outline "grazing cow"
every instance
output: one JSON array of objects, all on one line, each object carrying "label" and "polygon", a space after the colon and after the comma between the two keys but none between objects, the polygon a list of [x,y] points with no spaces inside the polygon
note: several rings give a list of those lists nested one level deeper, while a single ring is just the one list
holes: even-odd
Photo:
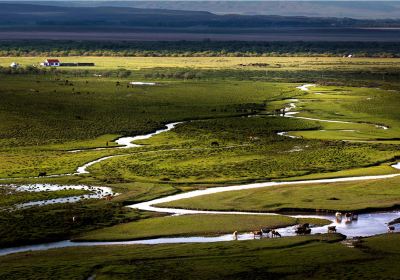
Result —
[{"label": "grazing cow", "polygon": [[256,240],[256,236],[259,236],[261,240],[262,236],[262,231],[261,230],[257,230],[252,232],[254,240],[255,238]]},{"label": "grazing cow", "polygon": [[214,147],[219,147],[219,143],[217,141],[213,141],[212,143],[211,141],[211,146]]},{"label": "grazing cow", "polygon": [[273,231],[272,230],[268,228],[264,228],[262,229],[261,230],[262,234],[266,234],[267,236],[268,237],[269,237],[269,233]]},{"label": "grazing cow", "polygon": [[395,230],[395,226],[388,226],[388,231],[389,233],[393,233]]},{"label": "grazing cow", "polygon": [[238,240],[238,231],[234,231],[236,232],[233,232],[233,240]]},{"label": "grazing cow", "polygon": [[47,175],[47,173],[45,172],[39,172],[38,177],[43,177]]},{"label": "grazing cow", "polygon": [[336,233],[336,226],[328,226],[328,233]]},{"label": "grazing cow", "polygon": [[353,217],[353,214],[351,213],[345,213],[345,217],[347,222],[351,222]]},{"label": "grazing cow", "polygon": [[336,220],[339,224],[342,220],[342,213],[340,212],[336,212],[335,216],[336,218]]},{"label": "grazing cow", "polygon": [[281,237],[281,235],[278,231],[274,230],[271,231],[271,236],[272,238],[277,237]]},{"label": "grazing cow", "polygon": [[305,224],[298,225],[295,231],[296,234],[310,234],[311,232],[311,228],[309,228],[309,224],[307,223]]}]

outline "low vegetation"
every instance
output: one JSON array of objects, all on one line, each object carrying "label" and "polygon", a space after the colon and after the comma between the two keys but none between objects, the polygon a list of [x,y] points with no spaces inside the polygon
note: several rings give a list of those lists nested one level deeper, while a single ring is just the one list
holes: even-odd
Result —
[{"label": "low vegetation", "polygon": [[[118,204],[108,203],[101,201],[91,201],[85,202],[61,204],[57,204],[10,211],[0,211],[0,247],[7,247],[18,246],[28,244],[56,241],[68,239],[73,235],[86,231],[109,226],[123,222],[132,221],[146,216],[124,207],[120,207]],[[72,218],[75,217],[75,222]]]},{"label": "low vegetation", "polygon": [[128,178],[132,180],[145,180],[184,183],[221,183],[246,182],[266,180],[349,169],[361,166],[368,166],[391,160],[398,154],[396,146],[383,146],[378,149],[362,143],[354,143],[292,139],[277,135],[279,131],[291,130],[316,129],[318,125],[305,121],[286,118],[258,117],[250,118],[223,118],[215,120],[192,122],[179,126],[174,131],[167,134],[157,136],[146,142],[158,149],[164,149],[163,153],[136,153],[119,158],[115,158],[98,164],[90,169],[99,179],[103,176],[117,180]]},{"label": "low vegetation", "polygon": [[[31,66],[42,61],[45,57],[0,57],[0,97],[0,178],[19,184],[36,182],[109,186],[119,194],[110,201],[88,201],[0,212],[0,247],[6,247],[77,238],[81,240],[120,240],[153,238],[163,236],[213,235],[258,229],[262,226],[279,227],[312,220],[298,220],[284,216],[265,217],[253,215],[215,216],[205,215],[169,217],[128,209],[126,205],[201,188],[263,181],[323,178],[396,173],[390,166],[400,157],[398,135],[400,131],[397,96],[400,87],[398,59],[378,58],[286,57],[92,57],[92,46],[88,44],[85,57],[65,56],[60,60],[94,62],[95,67],[46,69]],[[331,268],[333,263],[341,276],[348,275],[351,279],[364,266],[382,264],[386,253],[372,254],[375,245],[367,239],[362,250],[344,247],[336,242],[344,237],[334,234],[261,241],[209,244],[76,248],[24,254],[24,257],[11,256],[1,257],[0,278],[13,279],[28,275],[32,278],[87,278],[95,273],[96,279],[129,278],[134,274],[143,279],[169,275],[176,279],[183,275],[198,279],[207,277],[236,279],[267,277],[291,279],[305,275],[323,279],[336,277]],[[394,207],[400,200],[397,177],[389,180],[332,184],[285,186],[220,194],[173,202],[169,205],[177,207],[230,210],[274,211],[308,209],[365,211],[374,208]],[[115,149],[117,137],[145,134],[177,121],[183,122],[173,130],[138,142],[143,146],[132,149]],[[4,205],[74,193],[9,194],[6,189],[0,201]],[[109,155],[122,155],[91,166],[88,174],[43,178],[30,178],[44,172],[49,175],[71,173],[87,162]],[[346,121],[353,123],[331,123],[277,116],[275,110],[287,107],[289,103],[295,103],[298,116]],[[42,46],[36,46],[41,55],[73,55],[72,50],[65,53],[49,52]],[[305,82],[318,82],[308,93],[295,88]],[[155,86],[131,86],[130,81],[153,81]],[[348,261],[358,264],[353,271],[344,270]],[[377,274],[376,266],[364,268],[375,278]],[[381,237],[383,243],[395,241],[394,235]],[[12,60],[22,64],[18,69],[8,68]],[[291,138],[276,134],[283,131],[302,138]],[[374,125],[388,126],[387,130]],[[254,53],[265,52],[255,48]]]},{"label": "low vegetation", "polygon": [[225,279],[262,278],[268,277],[276,279],[342,279],[346,276],[350,279],[391,279],[396,278],[397,269],[393,264],[400,260],[399,234],[385,235],[364,239],[357,243],[355,248],[349,248],[337,242],[343,237],[333,234],[328,235],[307,236],[247,241],[225,242],[202,244],[141,245],[119,246],[107,246],[70,248],[18,254],[1,257],[0,268],[1,277],[7,279],[17,279],[26,278],[33,279],[46,278],[69,279],[86,279],[91,276],[95,275],[96,279],[153,279],[162,276],[163,279]]},{"label": "low vegetation", "polygon": [[218,235],[235,232],[249,232],[255,230],[259,230],[262,228],[269,228],[274,229],[307,222],[314,225],[322,225],[329,224],[329,221],[314,219],[298,219],[279,215],[275,216],[247,215],[196,215],[174,216],[154,218],[118,225],[86,233],[73,240],[79,241],[104,241],[127,240],[175,236],[205,236]]},{"label": "low vegetation", "polygon": [[197,209],[220,210],[265,211],[298,211],[303,210],[314,211],[319,210],[338,211],[360,211],[362,212],[374,209],[384,209],[394,207],[399,205],[400,197],[399,177],[394,178],[368,181],[363,181],[334,183],[298,185],[287,185],[257,189],[228,192],[175,201],[160,205],[162,206]]}]

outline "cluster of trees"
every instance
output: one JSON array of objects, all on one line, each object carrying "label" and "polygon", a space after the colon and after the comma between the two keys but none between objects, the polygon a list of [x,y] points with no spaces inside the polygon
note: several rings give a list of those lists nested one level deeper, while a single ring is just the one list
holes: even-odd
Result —
[{"label": "cluster of trees", "polygon": [[400,57],[400,42],[299,42],[258,42],[236,41],[217,41],[206,40],[199,42],[184,41],[144,42],[94,42],[88,41],[84,42],[70,41],[13,41],[3,42],[0,46],[0,56],[171,56],[181,57],[196,56],[203,57],[213,56],[217,57],[222,56],[240,56],[244,57],[257,56],[341,56],[351,54],[361,57]]}]

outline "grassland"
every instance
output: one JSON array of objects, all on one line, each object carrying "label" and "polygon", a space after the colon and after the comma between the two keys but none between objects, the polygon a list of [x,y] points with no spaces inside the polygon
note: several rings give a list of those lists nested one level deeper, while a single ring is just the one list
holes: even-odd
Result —
[{"label": "grassland", "polygon": [[[305,70],[331,70],[333,69],[342,71],[351,70],[353,71],[364,70],[367,66],[369,71],[388,69],[399,70],[399,66],[400,58],[349,58],[327,57],[120,57],[69,56],[65,57],[56,57],[63,62],[92,62],[97,65],[94,67],[84,67],[79,69],[96,69],[101,70],[121,68],[132,70],[156,68],[179,68],[186,69],[190,68],[201,69],[227,69],[264,70],[292,71]],[[22,65],[29,65],[38,64],[44,61],[47,57],[0,57],[0,66],[7,67],[15,60]],[[69,66],[62,69],[75,69]]]},{"label": "grassland", "polygon": [[[391,160],[398,154],[397,147],[392,145],[375,148],[362,143],[328,142],[293,140],[275,134],[280,130],[291,130],[289,126],[301,130],[311,126],[300,120],[269,118],[233,118],[193,122],[180,126],[173,132],[155,137],[147,142],[155,146],[161,143],[168,143],[168,147],[175,143],[180,150],[165,151],[161,153],[145,153],[145,157],[139,153],[125,156],[122,160],[115,158],[94,166],[91,170],[95,176],[100,176],[112,177],[116,179],[128,178],[132,180],[154,180],[182,183],[209,183],[244,182],[265,180],[348,169],[364,166],[368,166]],[[218,143],[218,147],[212,146],[213,142]]]},{"label": "grassland", "polygon": [[[121,151],[110,150],[69,153],[70,149],[83,148],[104,147],[119,135],[135,135],[152,131],[163,126],[166,122],[244,114],[252,111],[257,104],[262,104],[270,98],[280,98],[290,95],[287,91],[288,85],[283,86],[265,83],[255,84],[247,82],[227,83],[219,82],[211,86],[204,82],[185,83],[169,82],[156,87],[140,87],[136,88],[116,87],[114,79],[98,80],[91,78],[87,85],[85,79],[68,80],[75,86],[59,85],[60,81],[53,78],[38,77],[39,83],[33,82],[31,76],[25,77],[1,78],[7,81],[1,92],[3,100],[2,106],[1,141],[2,147],[0,154],[2,164],[0,177],[17,177],[36,176],[39,171],[45,171],[49,174],[70,173],[85,162]],[[31,87],[40,92],[30,92]],[[93,137],[95,142],[89,142]]]},{"label": "grassland", "polygon": [[[397,95],[400,85],[396,79],[399,69],[399,59],[289,58],[260,57],[246,58],[175,58],[61,57],[62,61],[85,61],[97,63],[93,68],[63,68],[37,73],[30,68],[25,72],[1,72],[0,77],[0,177],[16,183],[47,182],[69,184],[106,185],[121,194],[110,202],[92,201],[71,205],[56,205],[4,213],[0,215],[1,247],[57,240],[86,235],[88,231],[97,230],[93,238],[125,239],[172,235],[209,234],[251,229],[260,223],[254,218],[240,216],[240,224],[227,218],[182,217],[141,219],[155,215],[128,210],[125,205],[198,188],[260,181],[304,179],[372,174],[387,174],[397,172],[389,166],[400,156],[398,135],[400,131]],[[288,208],[365,210],[371,207],[392,207],[400,201],[397,178],[387,181],[274,188],[243,193],[233,192],[191,201],[176,201],[173,206],[191,208],[277,211]],[[171,131],[140,142],[141,147],[132,149],[113,149],[115,139],[121,136],[144,134],[163,127],[167,122],[184,121]],[[273,116],[273,110],[287,106],[294,97],[301,117],[348,121],[353,123],[331,123]],[[90,174],[45,178],[29,178],[39,173],[62,174],[74,172],[78,166],[102,156],[121,155],[90,167]],[[43,58],[9,57],[0,59],[0,66],[7,67],[12,60],[26,65],[39,63]],[[307,81],[318,81],[319,85],[307,93],[295,88]],[[157,86],[127,87],[129,81],[155,81]],[[106,264],[98,275],[110,276],[107,271],[126,268]],[[276,135],[283,130],[302,138],[297,139]],[[85,275],[93,270],[92,263],[83,269]],[[82,222],[72,224],[72,216],[80,217]],[[291,219],[281,217],[285,224],[293,224]],[[18,199],[15,195],[7,197],[10,202]],[[374,125],[389,126],[387,131]],[[97,147],[109,147],[103,150],[93,150]],[[70,153],[75,149],[85,149],[80,152]],[[168,219],[180,222],[169,224]]]},{"label": "grassland", "polygon": [[180,200],[161,205],[163,206],[198,209],[221,210],[271,211],[327,210],[334,211],[365,211],[369,209],[390,208],[399,205],[400,198],[399,177],[394,178],[368,181],[334,183],[303,185],[294,185],[271,187],[260,189],[227,192],[194,198]]},{"label": "grassland", "polygon": [[235,231],[242,232],[247,232],[264,228],[280,228],[305,222],[316,225],[324,225],[331,222],[317,219],[298,219],[285,216],[235,215],[212,215],[196,215],[174,216],[153,218],[114,226],[86,233],[73,239],[79,241],[105,241],[128,240],[163,237],[170,236],[207,236],[231,233]]},{"label": "grassland", "polygon": [[[317,86],[310,88],[309,94],[302,96],[296,104],[301,113],[295,116],[307,117],[348,122],[351,123],[336,123],[320,122],[321,130],[317,131],[294,132],[293,135],[316,139],[330,139],[355,141],[371,141],[377,143],[384,143],[387,141],[392,144],[398,142],[400,116],[395,108],[398,104],[397,91],[390,91],[377,88],[372,89],[360,88],[336,87]],[[375,125],[383,125],[391,129],[384,129]]]},{"label": "grassland", "polygon": [[147,246],[143,245],[92,247],[71,248],[18,254],[1,257],[0,268],[1,277],[7,279],[39,279],[43,278],[72,279],[86,279],[90,276],[95,275],[96,279],[152,279],[156,278],[171,279],[250,279],[258,279],[267,277],[277,279],[397,279],[397,268],[394,264],[400,260],[399,234],[390,234],[364,239],[354,248],[349,248],[339,243],[340,236],[334,235],[308,236],[236,242],[227,242],[207,244],[183,244]]},{"label": "grassland", "polygon": [[[163,82],[158,86],[133,88],[117,87],[115,78],[96,79],[92,78],[67,78],[74,86],[66,85],[63,79],[48,75],[35,77],[23,76],[2,76],[6,84],[1,94],[5,101],[2,105],[2,132],[0,156],[2,160],[0,177],[22,177],[35,176],[42,171],[52,174],[72,173],[79,166],[91,160],[104,156],[130,152],[119,150],[88,151],[70,154],[67,150],[112,146],[112,140],[121,135],[133,135],[148,132],[160,127],[166,122],[191,119],[222,118],[203,122],[184,124],[180,130],[159,136],[138,150],[143,152],[165,149],[182,149],[181,151],[147,154],[138,153],[106,162],[102,165],[94,166],[92,171],[102,180],[106,177],[120,180],[162,181],[169,178],[179,182],[223,182],[259,180],[297,176],[366,166],[389,160],[398,154],[395,147],[379,148],[361,144],[352,144],[294,141],[273,135],[280,130],[295,130],[294,134],[324,139],[329,138],[336,139],[345,133],[352,139],[350,132],[339,132],[350,125],[331,127],[332,131],[342,133],[335,136],[315,136],[320,128],[326,129],[326,124],[297,120],[288,120],[280,118],[225,118],[245,114],[269,111],[286,103],[281,100],[293,97],[302,98],[306,112],[312,112],[314,117],[326,117],[329,99],[316,102],[307,94],[295,89],[296,84],[235,81],[215,81],[211,84],[203,81]],[[388,132],[360,123],[369,133],[358,139],[392,139],[397,130],[395,116],[388,120],[387,116],[378,117],[372,112],[363,112],[358,119],[368,115],[370,122],[389,124],[391,128]],[[360,93],[355,88],[346,89],[354,102],[365,96],[367,90]],[[291,162],[301,161],[305,156],[312,162],[312,166],[299,162],[297,170],[291,170]],[[382,91],[382,98],[394,103],[392,96],[394,92]],[[309,103],[321,103],[321,111],[308,109]],[[209,144],[216,141],[220,144],[219,149],[211,148]],[[343,116],[343,120],[351,113],[348,109]],[[199,154],[196,149],[204,149],[204,155]],[[175,171],[167,168],[171,165],[178,167]],[[238,127],[241,131],[238,138],[235,131]],[[117,79],[123,84],[130,80]],[[217,164],[222,157],[224,165]],[[336,87],[330,87],[331,91],[335,92]]]}]

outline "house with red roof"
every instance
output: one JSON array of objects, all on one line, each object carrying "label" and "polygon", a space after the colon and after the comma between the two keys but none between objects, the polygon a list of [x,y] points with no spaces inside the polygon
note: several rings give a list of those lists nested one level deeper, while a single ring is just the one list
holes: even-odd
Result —
[{"label": "house with red roof", "polygon": [[51,66],[56,67],[60,66],[60,61],[57,59],[47,59],[42,63],[40,64],[43,66]]}]

